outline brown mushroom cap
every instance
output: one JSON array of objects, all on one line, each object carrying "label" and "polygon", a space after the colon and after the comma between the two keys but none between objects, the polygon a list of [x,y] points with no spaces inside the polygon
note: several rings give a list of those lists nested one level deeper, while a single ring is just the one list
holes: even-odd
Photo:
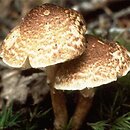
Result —
[{"label": "brown mushroom cap", "polygon": [[117,43],[113,42],[104,42],[95,37],[90,35],[86,35],[87,42],[87,47],[85,51],[82,55],[75,59],[64,63],[63,64],[59,64],[57,73],[56,77],[55,86],[56,89],[67,90],[81,90],[85,88],[90,88],[97,87],[101,85],[109,83],[117,80],[117,77],[123,76],[127,74],[130,69],[130,54],[125,48],[118,45]]},{"label": "brown mushroom cap", "polygon": [[85,23],[83,17],[78,12],[71,9],[68,9],[60,7],[55,5],[49,4],[44,4],[33,9],[27,14],[19,26],[12,30],[12,31],[4,41],[4,43],[2,46],[2,52],[1,54],[4,62],[9,65],[13,67],[23,67],[23,65],[28,58],[30,64],[32,68],[45,67],[51,65],[52,65],[66,61],[74,58],[82,54],[85,48],[85,40],[84,36],[86,31]]}]

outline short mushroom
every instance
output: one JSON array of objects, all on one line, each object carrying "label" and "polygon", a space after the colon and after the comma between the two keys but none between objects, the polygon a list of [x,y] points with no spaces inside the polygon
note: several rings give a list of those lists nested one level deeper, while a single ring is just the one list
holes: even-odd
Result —
[{"label": "short mushroom", "polygon": [[80,56],[72,60],[58,65],[57,73],[56,74],[55,83],[54,87],[59,90],[80,90],[80,93],[79,102],[77,103],[77,107],[73,116],[72,115],[71,126],[72,130],[78,130],[82,123],[92,103],[92,99],[94,95],[95,87],[98,87],[104,84],[108,84],[109,83],[117,80],[117,78],[126,75],[130,69],[130,52],[129,52],[123,47],[119,45],[115,42],[106,41],[106,42],[102,41],[95,37],[91,35],[86,35],[87,47],[83,54]]},{"label": "short mushroom", "polygon": [[[37,68],[41,68],[46,67],[47,76],[50,81],[50,86],[52,101],[53,108],[55,116],[55,128],[60,129],[66,125],[68,118],[63,92],[55,90],[53,86],[55,79],[56,65],[75,58],[83,53],[86,47],[85,37],[84,37],[86,30],[85,23],[83,18],[81,14],[71,9],[62,8],[62,7],[51,4],[44,4],[41,6],[39,6],[33,9],[26,15],[21,24],[14,28],[7,37],[4,41],[2,45],[0,54],[3,60],[3,62],[12,67],[19,68],[23,67],[24,68],[30,68],[28,67]],[[57,107],[57,104],[60,104],[60,107]]]}]

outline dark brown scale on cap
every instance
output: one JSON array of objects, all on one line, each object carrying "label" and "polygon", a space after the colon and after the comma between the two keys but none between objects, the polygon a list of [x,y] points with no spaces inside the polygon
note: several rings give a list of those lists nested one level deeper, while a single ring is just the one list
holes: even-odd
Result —
[{"label": "dark brown scale on cap", "polygon": [[[44,4],[33,9],[27,14],[21,23],[18,29],[14,29],[9,35],[7,40],[5,40],[5,44],[3,44],[3,51],[2,56],[4,61],[8,64],[13,66],[14,67],[22,67],[28,56],[28,58],[29,62],[32,67],[36,68],[40,67],[44,67],[57,64],[57,63],[61,63],[65,61],[73,59],[78,56],[82,54],[85,49],[85,37],[84,37],[86,30],[85,23],[83,18],[80,13],[71,9],[68,9],[60,7],[55,5],[49,4]],[[23,55],[24,56],[22,60],[20,61],[15,57],[19,57],[18,56],[17,52],[18,52],[20,47],[21,49],[22,47],[21,56]],[[12,43],[12,47],[8,50],[8,45],[7,41]],[[15,54],[13,57],[13,59],[9,58],[7,58],[13,55],[14,52]],[[13,40],[12,41],[12,36],[13,36],[17,37]],[[9,53],[8,54],[5,52],[9,51]],[[16,53],[15,50],[17,50],[17,51]]]},{"label": "dark brown scale on cap", "polygon": [[88,88],[98,87],[98,86],[109,83],[113,81],[117,80],[118,77],[126,75],[130,69],[130,53],[124,48],[118,45],[117,43],[113,42],[104,42],[95,37],[90,35],[86,35],[87,45],[87,47],[85,51],[82,55],[75,59],[67,62],[58,66],[58,71],[56,77],[55,89],[70,90],[81,90],[87,87]]}]

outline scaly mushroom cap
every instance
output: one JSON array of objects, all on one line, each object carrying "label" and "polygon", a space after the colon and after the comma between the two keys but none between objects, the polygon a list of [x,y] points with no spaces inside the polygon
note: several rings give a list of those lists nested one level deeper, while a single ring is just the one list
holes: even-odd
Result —
[{"label": "scaly mushroom cap", "polygon": [[31,66],[35,68],[48,66],[63,62],[74,58],[82,54],[85,48],[85,40],[84,36],[86,31],[85,23],[83,17],[77,12],[71,9],[68,9],[60,7],[55,5],[49,4],[45,4],[43,5],[35,8],[30,11],[25,17],[19,27],[14,28],[8,36],[4,41],[4,45],[3,43],[2,47],[1,58],[2,56],[4,62],[9,65],[13,67],[22,67],[25,65],[25,61],[28,60]]},{"label": "scaly mushroom cap", "polygon": [[101,85],[109,83],[118,79],[116,78],[119,77],[126,75],[130,69],[130,54],[125,48],[118,45],[117,43],[113,42],[104,42],[95,37],[90,35],[86,35],[87,42],[87,47],[85,51],[82,55],[75,59],[67,62],[63,64],[59,64],[56,77],[55,86],[56,89],[67,90],[81,90],[85,88],[90,88],[97,87]]}]

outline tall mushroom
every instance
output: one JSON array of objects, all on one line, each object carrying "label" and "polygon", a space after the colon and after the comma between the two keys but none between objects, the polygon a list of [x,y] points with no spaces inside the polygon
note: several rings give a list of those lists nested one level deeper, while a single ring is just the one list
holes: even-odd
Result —
[{"label": "tall mushroom", "polygon": [[[52,86],[54,85],[56,68],[57,64],[73,59],[83,53],[85,49],[86,44],[85,43],[85,37],[84,37],[86,30],[85,23],[83,18],[79,12],[69,9],[63,8],[55,5],[49,4],[44,4],[33,9],[26,15],[21,24],[14,28],[7,37],[4,41],[1,48],[1,56],[6,64],[12,67],[20,68],[22,67],[26,68],[30,67],[35,68],[41,68],[46,67],[47,76],[50,81],[50,86],[52,101],[53,108],[55,116],[55,129],[62,129],[67,123],[68,118],[64,96],[62,91],[58,91]],[[60,107],[56,106],[60,103]]]},{"label": "tall mushroom", "polygon": [[72,115],[71,126],[72,130],[78,130],[84,119],[92,103],[92,100],[94,95],[94,91],[95,91],[94,87],[98,87],[104,84],[108,84],[109,83],[117,80],[117,78],[126,75],[130,69],[130,52],[127,51],[124,47],[120,46],[115,42],[104,42],[95,37],[91,35],[86,35],[87,47],[83,54],[80,56],[70,61],[63,63],[59,64],[58,67],[55,80],[55,84],[54,87],[59,90],[80,90],[80,95],[79,100],[77,104],[77,107],[73,116]]}]

